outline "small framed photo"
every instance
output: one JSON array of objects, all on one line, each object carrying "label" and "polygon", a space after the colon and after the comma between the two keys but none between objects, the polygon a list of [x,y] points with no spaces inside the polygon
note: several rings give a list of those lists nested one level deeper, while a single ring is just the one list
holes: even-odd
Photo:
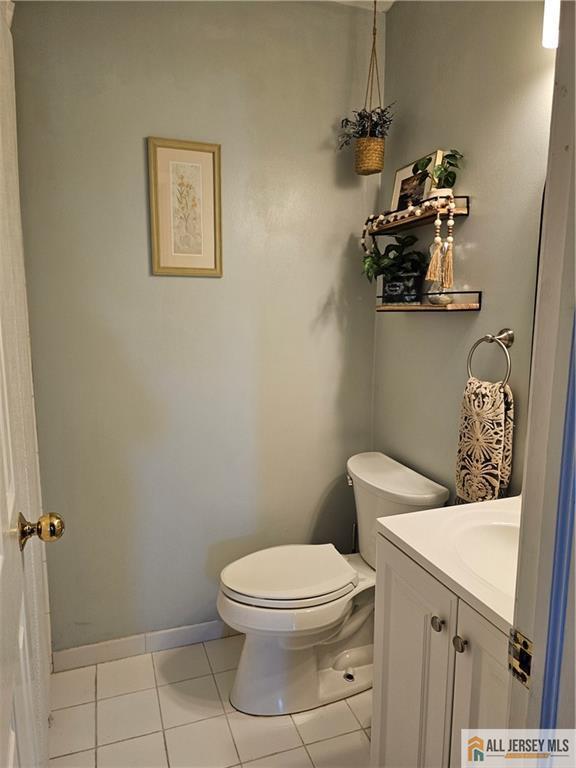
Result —
[{"label": "small framed photo", "polygon": [[152,255],[152,274],[160,275],[222,277],[220,177],[220,145],[148,137],[149,188]]},{"label": "small framed photo", "polygon": [[[432,185],[432,181],[429,177],[423,181],[413,174],[412,170],[414,165],[421,158],[419,158],[402,168],[396,171],[392,198],[390,210],[402,210],[407,208],[410,203],[416,205],[429,196],[430,190]],[[428,167],[431,170],[442,161],[443,154],[443,150],[437,150],[426,155],[421,159],[431,157],[431,162]]]}]

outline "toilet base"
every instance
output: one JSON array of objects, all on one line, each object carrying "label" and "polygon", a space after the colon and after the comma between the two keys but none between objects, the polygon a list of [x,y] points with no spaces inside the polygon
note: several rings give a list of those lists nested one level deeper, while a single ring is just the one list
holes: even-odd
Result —
[{"label": "toilet base", "polygon": [[317,647],[298,649],[287,649],[280,638],[263,635],[247,636],[229,701],[235,709],[250,715],[272,716],[290,714],[316,708],[357,694],[373,686],[372,644],[342,651],[334,658],[332,654],[323,659]]}]

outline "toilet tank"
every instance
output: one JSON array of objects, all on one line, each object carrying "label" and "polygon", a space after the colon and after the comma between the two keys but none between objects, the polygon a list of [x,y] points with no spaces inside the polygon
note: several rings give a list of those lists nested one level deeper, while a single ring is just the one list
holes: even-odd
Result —
[{"label": "toilet tank", "polygon": [[449,496],[448,489],[379,452],[365,452],[351,457],[347,463],[347,471],[353,485],[357,515],[359,548],[360,555],[372,568],[376,568],[376,522],[378,518],[393,515],[440,507],[445,504]]}]

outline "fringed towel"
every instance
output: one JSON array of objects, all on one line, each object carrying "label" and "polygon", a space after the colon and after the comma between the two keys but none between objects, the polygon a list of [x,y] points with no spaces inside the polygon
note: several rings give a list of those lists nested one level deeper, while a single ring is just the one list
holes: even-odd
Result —
[{"label": "fringed towel", "polygon": [[513,395],[508,385],[502,388],[502,383],[490,383],[471,377],[466,384],[461,409],[456,475],[456,503],[476,502],[499,498],[505,496],[509,484],[512,464],[512,451],[514,416]]}]

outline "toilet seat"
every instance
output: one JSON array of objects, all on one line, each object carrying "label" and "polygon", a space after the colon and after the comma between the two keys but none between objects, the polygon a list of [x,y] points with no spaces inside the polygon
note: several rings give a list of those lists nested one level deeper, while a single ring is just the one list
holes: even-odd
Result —
[{"label": "toilet seat", "polygon": [[359,580],[358,573],[336,549],[332,544],[318,545],[288,545],[261,550],[238,560],[226,567],[221,574],[221,591],[232,600],[248,605],[266,608],[303,608],[322,605],[345,596],[355,589]]}]

